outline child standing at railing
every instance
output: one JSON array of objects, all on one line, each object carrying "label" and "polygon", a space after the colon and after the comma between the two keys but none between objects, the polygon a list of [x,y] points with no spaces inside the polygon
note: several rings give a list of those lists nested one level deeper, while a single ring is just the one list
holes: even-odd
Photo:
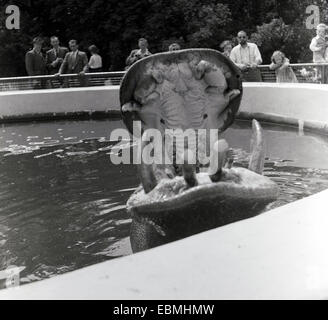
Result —
[{"label": "child standing at railing", "polygon": [[326,62],[325,55],[326,50],[328,46],[328,44],[325,37],[326,33],[327,27],[325,24],[321,23],[317,26],[316,30],[317,36],[313,38],[310,45],[310,49],[313,53],[313,62],[316,63],[322,63]]},{"label": "child standing at railing", "polygon": [[[323,23],[321,23],[317,26],[316,31],[317,36],[313,38],[310,45],[310,49],[313,53],[313,62],[316,63],[325,63],[327,60],[327,51],[328,43],[326,38],[326,34],[327,26]],[[313,70],[315,70],[315,81],[318,81],[322,83],[326,83],[326,78],[324,70],[324,67],[319,66]]]},{"label": "child standing at railing", "polygon": [[297,83],[298,81],[295,74],[290,66],[290,60],[286,58],[284,53],[280,51],[275,51],[272,56],[271,61],[272,59],[272,63],[270,66],[270,70],[275,70],[277,82],[280,83],[284,82],[287,83]]}]

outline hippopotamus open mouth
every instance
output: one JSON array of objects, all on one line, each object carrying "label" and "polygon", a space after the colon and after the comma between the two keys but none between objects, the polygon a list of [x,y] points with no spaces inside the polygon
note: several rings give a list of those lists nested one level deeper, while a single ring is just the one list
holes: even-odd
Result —
[{"label": "hippopotamus open mouth", "polygon": [[[239,71],[230,60],[215,50],[203,49],[191,49],[173,52],[157,54],[141,60],[131,67],[122,81],[120,96],[123,119],[128,129],[133,133],[133,121],[142,121],[141,151],[155,141],[147,139],[147,130],[154,129],[159,131],[163,140],[173,140],[173,144],[165,144],[163,152],[173,163],[147,163],[142,161],[138,168],[142,185],[129,199],[127,209],[133,219],[131,230],[131,242],[133,251],[137,252],[192,235],[204,231],[255,216],[261,213],[268,204],[276,200],[278,195],[278,188],[276,184],[262,175],[264,163],[263,136],[261,127],[257,121],[253,120],[252,154],[248,170],[232,167],[233,162],[229,157],[229,147],[225,140],[220,140],[220,134],[232,124],[238,111],[242,96],[242,85]],[[192,148],[183,140],[182,149],[176,147],[177,142],[166,132],[178,129],[184,131],[193,129],[196,133],[191,142]],[[211,151],[208,166],[201,161],[209,150]],[[210,131],[215,133],[213,140]],[[197,161],[189,161],[197,157]]]}]

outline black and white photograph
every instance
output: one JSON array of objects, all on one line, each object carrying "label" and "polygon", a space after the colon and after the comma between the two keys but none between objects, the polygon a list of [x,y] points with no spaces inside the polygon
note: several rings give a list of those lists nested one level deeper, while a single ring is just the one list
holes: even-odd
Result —
[{"label": "black and white photograph", "polygon": [[328,0],[4,0],[0,0],[0,300],[95,300],[112,301],[112,307],[107,310],[109,319],[127,319],[198,316],[203,319],[219,314],[219,307],[212,301],[328,300]]}]

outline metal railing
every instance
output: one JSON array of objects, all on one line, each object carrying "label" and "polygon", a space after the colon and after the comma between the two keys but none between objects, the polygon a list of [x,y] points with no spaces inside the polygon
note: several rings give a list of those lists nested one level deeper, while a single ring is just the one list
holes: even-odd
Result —
[{"label": "metal railing", "polygon": [[[0,78],[0,91],[34,90],[41,89],[73,88],[80,87],[106,86],[115,85],[120,85],[122,79],[126,71],[122,71],[120,72],[113,72],[91,73],[82,76],[75,74],[62,75],[59,77],[49,75],[45,76],[27,77],[20,77]],[[328,83],[328,63],[318,64],[306,63],[304,64],[291,64],[297,78],[300,83]],[[275,71],[270,70],[269,65],[261,65],[259,68],[261,72],[263,82],[276,82],[276,76]],[[253,80],[246,77],[245,81],[251,81]]]},{"label": "metal railing", "polygon": [[[296,76],[299,83],[328,83],[328,63],[322,63],[318,64],[310,63],[304,63],[300,64],[290,64]],[[263,82],[276,82],[276,76],[275,71],[269,69],[269,65],[260,65],[259,68],[261,72]]]},{"label": "metal railing", "polygon": [[18,77],[0,78],[0,91],[34,90],[41,89],[50,89],[82,87],[107,86],[114,85],[120,85],[122,79],[125,73],[124,71],[122,72],[112,72],[92,73],[84,74],[86,75],[68,74],[62,75],[58,77],[50,75],[44,76],[22,77]]}]

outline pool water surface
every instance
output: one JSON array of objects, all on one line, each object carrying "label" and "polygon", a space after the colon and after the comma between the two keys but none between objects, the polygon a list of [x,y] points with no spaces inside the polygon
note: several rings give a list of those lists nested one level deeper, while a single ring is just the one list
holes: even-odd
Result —
[{"label": "pool water surface", "polygon": [[[12,265],[26,268],[21,275],[21,283],[24,284],[58,275],[111,259],[131,254],[129,239],[130,217],[126,214],[125,205],[132,192],[139,186],[136,167],[132,165],[115,166],[110,160],[110,154],[115,151],[114,146],[120,141],[110,141],[110,134],[114,129],[125,127],[121,121],[102,120],[104,121],[62,121],[58,122],[4,125],[0,127],[0,271]],[[266,153],[265,175],[277,182],[281,193],[278,201],[268,207],[268,210],[314,194],[328,188],[328,137],[306,133],[300,133],[294,129],[286,127],[263,125],[267,144]],[[251,133],[251,124],[247,122],[238,122],[223,135],[234,150],[235,165],[244,167],[248,165]],[[132,141],[121,141],[125,148],[131,148]]]}]

